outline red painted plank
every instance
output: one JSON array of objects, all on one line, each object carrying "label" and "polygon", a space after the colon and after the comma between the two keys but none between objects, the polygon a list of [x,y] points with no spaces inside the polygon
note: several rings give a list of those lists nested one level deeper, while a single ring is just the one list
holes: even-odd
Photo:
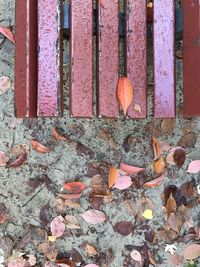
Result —
[{"label": "red painted plank", "polygon": [[92,57],[93,49],[93,5],[92,1],[75,0],[77,1],[71,1],[71,28],[70,51],[70,62],[71,60],[70,69],[70,113],[71,117],[93,117],[93,61]]},{"label": "red painted plank", "polygon": [[160,0],[158,1],[154,1],[154,52],[154,116],[157,118],[169,118],[175,116],[175,59],[174,55],[175,45],[175,0],[169,0],[166,5],[166,0]]},{"label": "red painted plank", "polygon": [[38,116],[62,116],[62,33],[61,29],[62,25],[61,23],[62,17],[62,1],[58,0],[38,0],[38,47],[39,51],[38,58]]},{"label": "red painted plank", "polygon": [[183,114],[184,112],[184,117],[189,117],[200,116],[200,43],[199,39],[200,33],[200,5],[199,0],[192,0],[188,1],[183,1],[183,30],[184,42],[183,40],[184,48],[184,55],[183,59],[184,65],[184,109]]},{"label": "red painted plank", "polygon": [[147,114],[147,95],[146,91],[147,85],[147,36],[146,5],[146,0],[141,0],[137,1],[133,0],[126,0],[126,74],[130,81],[134,89],[134,96],[133,101],[128,111],[128,116],[132,118],[145,118]]},{"label": "red painted plank", "polygon": [[26,117],[35,117],[37,113],[37,1],[27,0],[28,1],[20,0],[16,0],[15,19],[15,79],[15,110],[16,116],[21,118]]},{"label": "red painted plank", "polygon": [[98,44],[97,51],[98,55],[97,62],[98,99],[98,116],[101,117],[111,117],[109,118],[117,117],[119,113],[119,107],[117,98],[116,94],[117,90],[118,79],[119,59],[119,51],[118,44],[119,40],[118,31],[118,13],[119,11],[118,0],[104,0],[102,6],[98,0]]}]

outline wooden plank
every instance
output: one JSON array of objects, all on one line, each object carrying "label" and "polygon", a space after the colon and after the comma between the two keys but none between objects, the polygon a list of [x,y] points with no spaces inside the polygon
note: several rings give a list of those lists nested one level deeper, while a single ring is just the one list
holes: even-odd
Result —
[{"label": "wooden plank", "polygon": [[183,1],[183,33],[184,41],[183,39],[184,49],[183,57],[184,67],[184,73],[183,77],[184,81],[184,109],[183,111],[184,117],[189,117],[200,116],[200,38],[199,40],[200,34],[200,5],[199,0],[191,0],[189,1]]},{"label": "wooden plank", "polygon": [[146,0],[137,0],[139,1],[131,0],[127,0],[126,3],[126,74],[130,81],[134,89],[134,96],[133,101],[128,111],[128,116],[132,118],[145,118],[147,114],[147,95],[146,91],[147,85],[147,33],[146,4]]},{"label": "wooden plank", "polygon": [[174,0],[170,0],[166,2],[165,0],[160,0],[158,1],[154,1],[154,40],[153,44],[154,46],[154,117],[159,118],[166,118],[175,117],[175,58],[174,54],[175,46],[175,4]]},{"label": "wooden plank", "polygon": [[119,50],[118,46],[119,40],[118,30],[119,26],[118,17],[119,8],[118,4],[118,0],[105,0],[102,5],[99,0],[97,4],[98,8],[98,38],[97,52],[98,56],[97,61],[97,81],[98,103],[97,112],[99,117],[104,117],[113,118],[118,117],[119,113],[119,107],[117,97],[118,72],[119,68]]},{"label": "wooden plank", "polygon": [[87,117],[91,118],[93,115],[93,61],[92,57],[93,51],[93,2],[91,1],[75,0],[77,1],[71,1],[71,28],[70,51],[70,88],[70,113],[71,117]]},{"label": "wooden plank", "polygon": [[61,29],[62,25],[62,1],[58,0],[38,0],[38,47],[39,51],[38,58],[38,116],[49,117],[58,116],[62,116],[62,88],[63,84],[62,79],[62,33]]},{"label": "wooden plank", "polygon": [[15,111],[16,117],[20,118],[29,117],[36,117],[37,111],[37,1],[27,0],[28,1],[20,0],[16,0],[15,19],[15,79]]}]

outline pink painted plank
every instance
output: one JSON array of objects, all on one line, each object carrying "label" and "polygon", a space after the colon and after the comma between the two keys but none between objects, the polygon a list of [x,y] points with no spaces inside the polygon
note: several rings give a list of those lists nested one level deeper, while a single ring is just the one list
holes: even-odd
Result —
[{"label": "pink painted plank", "polygon": [[159,118],[166,118],[175,117],[175,58],[174,54],[175,46],[175,0],[169,0],[166,4],[166,0],[160,0],[158,1],[154,1],[154,43],[153,41],[154,49],[154,117]]},{"label": "pink painted plank", "polygon": [[130,81],[134,89],[134,96],[133,101],[128,111],[128,116],[132,118],[145,118],[147,114],[147,94],[146,90],[147,86],[147,37],[146,4],[146,0],[141,0],[137,1],[133,0],[126,0],[126,74]]},{"label": "pink painted plank", "polygon": [[75,0],[77,1],[71,1],[71,28],[70,51],[70,62],[71,60],[70,69],[70,113],[71,117],[93,117],[93,61],[92,57],[93,51],[93,5],[92,1]]},{"label": "pink painted plank", "polygon": [[51,116],[62,116],[62,35],[61,28],[62,6],[62,1],[58,0],[38,0],[38,46],[39,50],[38,59],[38,116],[48,117]]},{"label": "pink painted plank", "polygon": [[118,29],[119,24],[118,21],[118,15],[119,9],[118,0],[107,0],[103,1],[103,5],[98,1],[98,42],[97,51],[98,55],[97,62],[98,98],[98,104],[97,111],[99,117],[107,117],[111,118],[118,117],[119,113],[119,107],[117,97],[118,72],[119,66],[119,51],[118,44],[119,40]]},{"label": "pink painted plank", "polygon": [[200,4],[199,0],[192,0],[188,1],[183,1],[183,33],[184,41],[183,39],[184,51],[184,55],[183,59],[184,67],[184,76],[183,74],[184,82],[184,106],[183,113],[184,117],[189,117],[200,116],[200,43],[199,39],[200,33]]}]

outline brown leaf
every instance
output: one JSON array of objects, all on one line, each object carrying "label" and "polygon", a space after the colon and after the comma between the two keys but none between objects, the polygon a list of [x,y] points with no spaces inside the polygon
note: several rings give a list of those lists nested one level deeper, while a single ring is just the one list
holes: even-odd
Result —
[{"label": "brown leaf", "polygon": [[76,146],[77,154],[78,155],[80,155],[86,157],[88,156],[90,159],[94,157],[94,151],[90,148],[84,145],[80,142],[77,142],[77,148]]},{"label": "brown leaf", "polygon": [[114,225],[114,231],[117,232],[123,236],[126,236],[132,233],[133,233],[134,229],[134,227],[132,223],[133,222],[126,221],[122,221],[117,223]]},{"label": "brown leaf", "polygon": [[70,138],[65,136],[61,134],[60,133],[59,131],[55,126],[52,130],[52,136],[53,136],[55,140],[60,141],[65,141],[70,142]]},{"label": "brown leaf", "polygon": [[69,193],[76,194],[80,194],[83,190],[87,188],[87,187],[84,183],[80,182],[68,182],[70,183],[65,183],[63,187],[64,189],[65,190],[69,192]]},{"label": "brown leaf", "polygon": [[170,196],[167,201],[165,208],[166,208],[167,214],[169,217],[170,213],[174,212],[173,213],[177,212],[176,211],[177,207],[176,201],[172,195],[171,193]]},{"label": "brown leaf", "polygon": [[180,167],[184,164],[186,157],[186,153],[184,149],[176,149],[174,152],[174,161],[177,166]]},{"label": "brown leaf", "polygon": [[192,179],[192,180],[185,183],[180,186],[180,190],[183,196],[188,197],[188,198],[194,196],[196,192],[196,183],[195,179]]},{"label": "brown leaf", "polygon": [[0,26],[0,33],[2,34],[13,43],[15,43],[14,37],[12,32],[9,28]]},{"label": "brown leaf", "polygon": [[112,166],[111,165],[109,172],[108,181],[108,185],[110,189],[113,185],[114,185],[119,174],[119,173],[116,167]]},{"label": "brown leaf", "polygon": [[35,140],[31,140],[31,144],[33,149],[39,153],[46,154],[44,153],[49,153],[50,151],[51,150],[47,147],[41,144],[37,141]]},{"label": "brown leaf", "polygon": [[0,95],[3,95],[9,88],[10,90],[11,85],[11,81],[9,77],[5,76],[1,76],[3,77],[0,77]]},{"label": "brown leaf", "polygon": [[65,200],[64,205],[65,203],[65,206],[72,208],[78,209],[82,207],[81,206],[80,203],[69,201],[71,200]]},{"label": "brown leaf", "polygon": [[154,171],[158,174],[162,174],[164,171],[166,166],[165,161],[163,157],[160,157],[160,159],[156,160],[153,165]]},{"label": "brown leaf", "polygon": [[66,215],[65,218],[66,223],[66,227],[69,229],[80,229],[80,226],[78,221],[76,217],[71,215]]},{"label": "brown leaf", "polygon": [[181,139],[179,141],[178,145],[185,148],[190,148],[194,147],[197,141],[197,137],[195,133],[191,132],[190,132],[188,133],[187,133],[181,137]]},{"label": "brown leaf", "polygon": [[9,160],[9,157],[7,156],[6,155],[4,152],[0,151],[0,167],[5,167],[7,164]]},{"label": "brown leaf", "polygon": [[184,259],[191,260],[193,260],[199,257],[200,257],[200,244],[192,244],[190,245],[186,247],[185,247],[183,255],[184,257]]},{"label": "brown leaf", "polygon": [[118,83],[118,87],[117,94],[119,103],[123,110],[124,116],[126,115],[127,111],[133,100],[133,89],[131,83],[129,79],[125,77],[120,77]]},{"label": "brown leaf", "polygon": [[98,255],[98,253],[95,248],[91,245],[90,244],[86,244],[86,247],[85,248],[87,253],[90,257],[94,257],[94,256]]},{"label": "brown leaf", "polygon": [[58,197],[61,198],[65,200],[69,200],[78,199],[81,197],[81,194],[64,194],[60,193],[59,192]]},{"label": "brown leaf", "polygon": [[166,119],[162,120],[161,125],[162,133],[165,134],[172,134],[173,131],[176,124],[176,119],[172,118],[170,119]]},{"label": "brown leaf", "polygon": [[22,166],[23,166],[23,165],[27,160],[27,154],[25,151],[24,153],[20,155],[17,159],[12,162],[8,164],[8,167],[13,168],[18,168]]},{"label": "brown leaf", "polygon": [[38,250],[43,253],[46,258],[51,261],[55,261],[58,253],[56,246],[56,244],[52,242],[46,241],[45,241],[38,246]]},{"label": "brown leaf", "polygon": [[157,139],[153,137],[152,139],[152,143],[154,154],[154,160],[156,160],[160,158],[162,154],[162,147],[158,139]]}]

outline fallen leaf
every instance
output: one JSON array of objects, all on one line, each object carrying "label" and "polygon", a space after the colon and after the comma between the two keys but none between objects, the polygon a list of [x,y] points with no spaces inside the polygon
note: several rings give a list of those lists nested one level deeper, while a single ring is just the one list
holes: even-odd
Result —
[{"label": "fallen leaf", "polygon": [[37,261],[35,255],[29,254],[25,256],[28,258],[27,261],[30,265],[31,266],[37,265],[36,264]]},{"label": "fallen leaf", "polygon": [[76,217],[72,215],[66,215],[65,218],[66,223],[66,227],[69,229],[80,229],[80,226],[78,221]]},{"label": "fallen leaf", "polygon": [[76,151],[77,151],[77,155],[83,156],[86,157],[88,156],[90,159],[94,157],[94,152],[91,148],[86,146],[80,142],[77,142]]},{"label": "fallen leaf", "polygon": [[70,208],[78,209],[82,207],[81,206],[80,203],[74,202],[66,199],[64,202],[64,205]]},{"label": "fallen leaf", "polygon": [[62,236],[65,230],[65,221],[63,217],[62,216],[58,216],[56,217],[55,217],[51,223],[51,231],[52,235],[58,237]]},{"label": "fallen leaf", "polygon": [[160,157],[160,159],[156,160],[153,165],[154,171],[158,174],[160,174],[164,172],[166,165],[164,160],[163,157]]},{"label": "fallen leaf", "polygon": [[161,176],[151,181],[145,183],[144,186],[150,188],[154,188],[160,185],[162,184],[160,183],[162,183],[164,179],[164,175],[161,175]]},{"label": "fallen leaf", "polygon": [[187,170],[188,173],[195,173],[193,174],[200,172],[200,160],[196,160],[192,161],[189,165],[189,166]]},{"label": "fallen leaf", "polygon": [[8,164],[8,167],[13,168],[20,168],[27,160],[27,154],[25,151],[24,153],[20,155],[17,159],[12,162]]},{"label": "fallen leaf", "polygon": [[12,32],[9,28],[0,26],[0,33],[2,34],[13,43],[15,43],[14,37]]},{"label": "fallen leaf", "polygon": [[53,136],[55,140],[60,141],[65,141],[70,142],[70,141],[69,137],[67,137],[59,133],[59,131],[55,126],[52,130],[52,136]]},{"label": "fallen leaf", "polygon": [[49,151],[51,150],[47,147],[41,144],[37,141],[35,140],[31,140],[31,143],[33,150],[37,151],[39,153],[43,153],[43,154],[51,152]]},{"label": "fallen leaf", "polygon": [[9,157],[7,156],[6,155],[4,152],[0,151],[0,165],[1,167],[5,167],[7,164],[9,160]]},{"label": "fallen leaf", "polygon": [[181,267],[183,263],[184,258],[182,257],[184,256],[177,254],[179,253],[174,253],[172,256],[171,254],[169,260],[171,265],[172,263],[173,266],[177,266]]},{"label": "fallen leaf", "polygon": [[117,95],[119,103],[123,110],[124,116],[126,115],[127,111],[133,100],[133,89],[131,83],[129,79],[125,77],[120,77],[118,82],[118,86]]},{"label": "fallen leaf", "polygon": [[137,262],[143,263],[142,262],[142,257],[139,251],[135,250],[134,249],[131,253],[131,258],[135,260]]},{"label": "fallen leaf", "polygon": [[109,172],[108,181],[108,185],[110,189],[114,184],[115,184],[116,180],[119,175],[119,173],[116,167],[112,166],[111,165]]},{"label": "fallen leaf", "polygon": [[188,132],[190,133],[186,133],[184,136],[183,135],[179,141],[178,145],[185,148],[190,148],[194,147],[197,141],[197,137],[195,133],[191,132]]},{"label": "fallen leaf", "polygon": [[123,190],[128,188],[132,185],[132,181],[130,176],[122,176],[118,177],[113,187],[119,189],[119,190]]},{"label": "fallen leaf", "polygon": [[59,192],[58,197],[63,199],[66,200],[72,200],[75,199],[73,200],[78,199],[80,198],[82,194],[81,193],[79,194],[68,194],[60,193]]},{"label": "fallen leaf", "polygon": [[152,210],[148,209],[146,210],[145,210],[142,216],[146,219],[150,220],[153,219],[153,214]]},{"label": "fallen leaf", "polygon": [[83,267],[99,267],[99,265],[93,264],[88,264]]},{"label": "fallen leaf", "polygon": [[55,242],[44,241],[43,243],[39,244],[38,249],[39,251],[43,253],[46,258],[51,261],[56,261],[56,258],[58,253]]},{"label": "fallen leaf", "polygon": [[166,161],[168,163],[172,165],[178,165],[176,166],[180,167],[184,164],[186,157],[186,153],[184,148],[180,147],[177,147],[173,148],[167,156]]},{"label": "fallen leaf", "polygon": [[82,214],[81,215],[84,220],[88,223],[91,224],[95,224],[93,225],[97,224],[102,223],[106,220],[106,218],[105,214],[101,211],[93,209],[87,211]]},{"label": "fallen leaf", "polygon": [[94,257],[94,256],[98,255],[98,253],[95,248],[91,245],[90,244],[86,244],[86,247],[85,248],[87,253],[90,257]]},{"label": "fallen leaf", "polygon": [[177,206],[176,201],[172,195],[172,193],[171,193],[168,199],[165,207],[167,212],[168,217],[170,214],[171,213],[173,212],[174,213],[176,212]]},{"label": "fallen leaf", "polygon": [[161,144],[158,139],[157,139],[153,137],[152,138],[152,143],[154,154],[154,160],[156,160],[160,158],[162,154],[162,148]]},{"label": "fallen leaf", "polygon": [[4,224],[7,220],[8,218],[9,217],[5,214],[0,214],[0,225]]},{"label": "fallen leaf", "polygon": [[80,182],[68,182],[70,183],[65,183],[63,187],[64,189],[65,190],[73,194],[80,194],[83,190],[87,188],[87,187],[84,183]]},{"label": "fallen leaf", "polygon": [[170,118],[172,119],[166,119],[162,120],[161,125],[162,133],[164,134],[168,134],[168,135],[173,133],[174,128],[176,124],[176,119],[174,118]]},{"label": "fallen leaf", "polygon": [[9,77],[5,76],[1,76],[3,77],[0,77],[0,95],[3,95],[9,88],[10,90],[11,85],[11,81]]},{"label": "fallen leaf", "polygon": [[117,223],[114,226],[114,231],[117,232],[123,236],[126,236],[132,233],[133,233],[134,229],[134,224],[133,226],[132,222],[126,221],[121,221]]},{"label": "fallen leaf", "polygon": [[183,253],[184,259],[191,260],[193,260],[199,257],[200,257],[200,244],[190,244],[192,245],[188,245],[187,248],[186,246]]},{"label": "fallen leaf", "polygon": [[137,167],[126,164],[121,162],[120,165],[120,169],[127,173],[128,174],[138,174],[140,172],[144,171],[144,168]]},{"label": "fallen leaf", "polygon": [[185,198],[189,197],[187,198],[194,196],[196,192],[196,180],[193,178],[192,180],[184,183],[180,186],[180,190],[183,196],[187,197]]}]

